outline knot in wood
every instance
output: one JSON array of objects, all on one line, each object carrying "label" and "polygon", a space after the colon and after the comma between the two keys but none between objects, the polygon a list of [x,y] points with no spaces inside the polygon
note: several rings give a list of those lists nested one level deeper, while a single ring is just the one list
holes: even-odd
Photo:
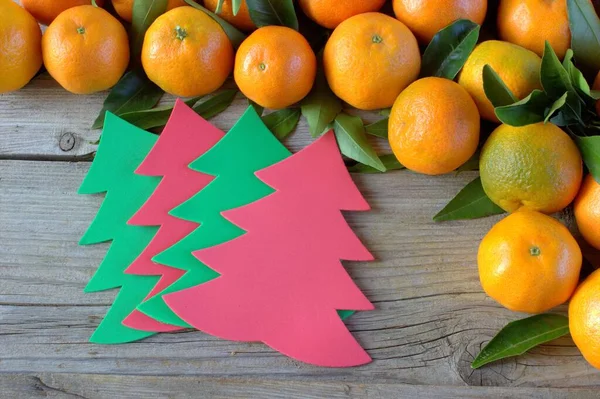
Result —
[{"label": "knot in wood", "polygon": [[74,148],[76,140],[76,139],[73,133],[67,132],[63,134],[62,134],[59,140],[59,146],[62,151],[66,152],[70,151]]}]

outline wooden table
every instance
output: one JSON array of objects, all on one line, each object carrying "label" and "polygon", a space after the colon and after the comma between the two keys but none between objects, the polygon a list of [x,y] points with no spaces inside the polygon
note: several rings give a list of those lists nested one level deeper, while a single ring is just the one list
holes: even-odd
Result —
[{"label": "wooden table", "polygon": [[[482,346],[507,322],[523,317],[500,307],[484,294],[478,281],[476,254],[479,241],[498,218],[437,224],[431,218],[476,174],[472,172],[433,178],[403,171],[377,175],[354,175],[355,179],[373,208],[373,212],[348,214],[349,222],[378,259],[372,263],[345,263],[350,274],[376,306],[376,311],[356,314],[347,321],[350,329],[373,357],[373,364],[351,369],[323,369],[294,362],[261,344],[229,343],[195,331],[156,335],[141,342],[115,346],[92,345],[87,340],[103,316],[117,291],[83,295],[83,288],[106,252],[107,245],[81,247],[76,244],[98,209],[103,196],[77,196],[76,190],[86,172],[99,132],[88,129],[101,107],[105,93],[89,96],[69,95],[44,73],[22,91],[0,95],[0,398],[59,397],[74,398],[159,397],[219,397],[338,398],[459,397],[463,398],[500,397],[599,397],[600,374],[583,360],[569,337],[538,347],[525,356],[510,359],[473,371],[469,365]],[[247,104],[240,96],[229,110],[212,120],[220,128],[228,130]],[[286,143],[295,152],[310,141],[304,121]]]}]

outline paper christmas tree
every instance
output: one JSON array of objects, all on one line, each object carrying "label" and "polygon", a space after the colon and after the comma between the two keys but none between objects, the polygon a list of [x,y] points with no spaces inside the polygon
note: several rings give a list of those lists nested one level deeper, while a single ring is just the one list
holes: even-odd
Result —
[{"label": "paper christmas tree", "polygon": [[[295,359],[320,366],[348,367],[366,363],[372,360],[350,333],[336,312],[341,309],[372,310],[373,306],[347,274],[340,260],[368,261],[374,259],[345,221],[340,210],[369,210],[368,205],[354,184],[344,165],[332,131],[297,154],[255,174],[270,187],[271,195],[243,207],[224,212],[225,219],[248,233],[223,244],[195,252],[199,260],[222,275],[203,284],[164,296],[167,304],[187,323],[214,336],[237,341],[260,341]],[[196,169],[214,173],[221,172],[225,183],[226,174],[223,169],[209,168],[228,147],[222,142],[194,165]],[[191,201],[178,208],[178,213],[203,212]],[[241,154],[229,152],[227,165],[236,164]],[[209,198],[211,185],[217,186],[221,175],[200,194],[204,198]],[[258,152],[259,147],[245,148],[245,154]],[[246,187],[244,180],[239,180],[236,189]],[[202,245],[209,246],[209,240],[203,238]],[[232,191],[221,199],[234,197]],[[258,186],[253,180],[251,187]]]},{"label": "paper christmas tree", "polygon": [[124,273],[126,269],[150,243],[158,229],[153,227],[127,225],[127,222],[150,196],[160,182],[159,178],[136,175],[134,172],[147,155],[157,140],[157,136],[136,128],[110,113],[107,113],[101,140],[95,159],[79,190],[79,194],[94,194],[107,192],[104,200],[94,220],[80,241],[81,245],[112,241],[108,251],[95,274],[85,288],[85,292],[94,292],[122,287],[113,304],[90,340],[96,343],[123,343],[137,340],[150,336],[152,332],[140,331],[123,326],[122,322],[148,294],[160,279],[154,276],[135,276]]},{"label": "paper christmas tree", "polygon": [[[147,297],[151,297],[168,287],[185,274],[183,270],[153,262],[152,258],[185,237],[200,225],[196,223],[173,217],[167,212],[201,191],[214,177],[188,169],[189,163],[195,160],[213,146],[223,137],[224,133],[209,123],[197,114],[182,101],[177,100],[169,121],[155,145],[136,171],[139,175],[163,177],[159,185],[147,201],[130,220],[128,224],[144,226],[160,226],[159,230],[148,246],[128,268],[127,273],[139,275],[157,275],[161,278]],[[136,310],[123,321],[126,326],[140,330],[166,332],[177,329],[172,326],[159,323]],[[181,320],[177,326],[187,326]]]},{"label": "paper christmas tree", "polygon": [[138,309],[147,315],[162,322],[174,325],[187,326],[165,303],[162,296],[198,285],[217,277],[218,273],[207,267],[192,255],[193,251],[223,243],[241,235],[245,232],[221,216],[223,211],[239,207],[260,199],[272,193],[273,189],[262,182],[256,177],[255,172],[289,157],[291,153],[273,136],[251,106],[234,127],[211,149],[189,166],[194,171],[215,176],[214,180],[190,199],[170,212],[174,217],[200,224],[197,229],[167,250],[154,257],[155,262],[183,270],[186,274],[160,293],[140,305]]}]

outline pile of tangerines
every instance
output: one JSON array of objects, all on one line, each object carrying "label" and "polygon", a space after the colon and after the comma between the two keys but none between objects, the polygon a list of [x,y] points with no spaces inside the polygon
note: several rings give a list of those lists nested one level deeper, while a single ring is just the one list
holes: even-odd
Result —
[{"label": "pile of tangerines", "polygon": [[[540,87],[540,66],[545,40],[551,44],[560,59],[571,45],[566,0],[501,0],[497,16],[498,39],[479,43],[466,62],[456,81],[434,77],[419,78],[422,58],[420,47],[428,44],[437,32],[458,19],[468,19],[481,25],[488,14],[487,0],[393,0],[394,17],[378,12],[387,0],[298,0],[299,6],[309,18],[332,31],[322,54],[325,77],[334,94],[353,107],[364,111],[391,108],[388,133],[390,146],[401,164],[412,171],[436,176],[454,171],[474,156],[480,144],[481,119],[500,123],[484,91],[482,69],[489,64],[519,100]],[[481,243],[478,257],[481,285],[490,296],[509,309],[529,313],[542,313],[570,300],[570,332],[589,363],[600,369],[600,270],[579,284],[582,256],[579,245],[565,226],[547,214],[558,212],[574,202],[575,215],[581,234],[593,247],[600,248],[600,185],[589,175],[585,179],[581,155],[573,140],[562,130],[549,122],[520,127],[499,125],[485,141],[480,154],[481,183],[489,199],[511,214],[494,226]],[[148,78],[166,92],[182,97],[202,96],[216,91],[232,73],[241,93],[262,107],[279,110],[299,102],[312,90],[318,67],[317,56],[303,35],[292,29],[280,26],[255,27],[244,1],[238,13],[233,15],[230,1],[221,2],[220,16],[242,31],[252,32],[236,51],[225,32],[212,17],[180,0],[168,0],[168,11],[156,19],[146,32],[141,53],[141,63]],[[87,0],[21,0],[24,9],[11,0],[0,0],[0,93],[21,88],[29,82],[43,63],[52,77],[71,93],[84,94],[110,89],[122,77],[130,61],[129,39],[122,21]],[[111,0],[120,19],[131,22],[133,0]],[[219,0],[205,0],[204,5],[214,12]],[[49,26],[42,37],[38,21]]]}]

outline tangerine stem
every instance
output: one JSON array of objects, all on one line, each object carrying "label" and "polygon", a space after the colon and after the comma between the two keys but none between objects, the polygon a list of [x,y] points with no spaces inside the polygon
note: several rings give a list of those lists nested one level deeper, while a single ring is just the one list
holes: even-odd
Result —
[{"label": "tangerine stem", "polygon": [[77,30],[78,34],[85,34],[86,31],[84,27],[82,26],[80,27],[78,27]]},{"label": "tangerine stem", "polygon": [[533,256],[538,256],[542,253],[541,252],[540,248],[536,246],[532,246],[530,249],[530,254]]},{"label": "tangerine stem", "polygon": [[380,35],[376,34],[375,33],[372,37],[372,42],[377,44],[382,42],[383,40],[383,39]]}]

